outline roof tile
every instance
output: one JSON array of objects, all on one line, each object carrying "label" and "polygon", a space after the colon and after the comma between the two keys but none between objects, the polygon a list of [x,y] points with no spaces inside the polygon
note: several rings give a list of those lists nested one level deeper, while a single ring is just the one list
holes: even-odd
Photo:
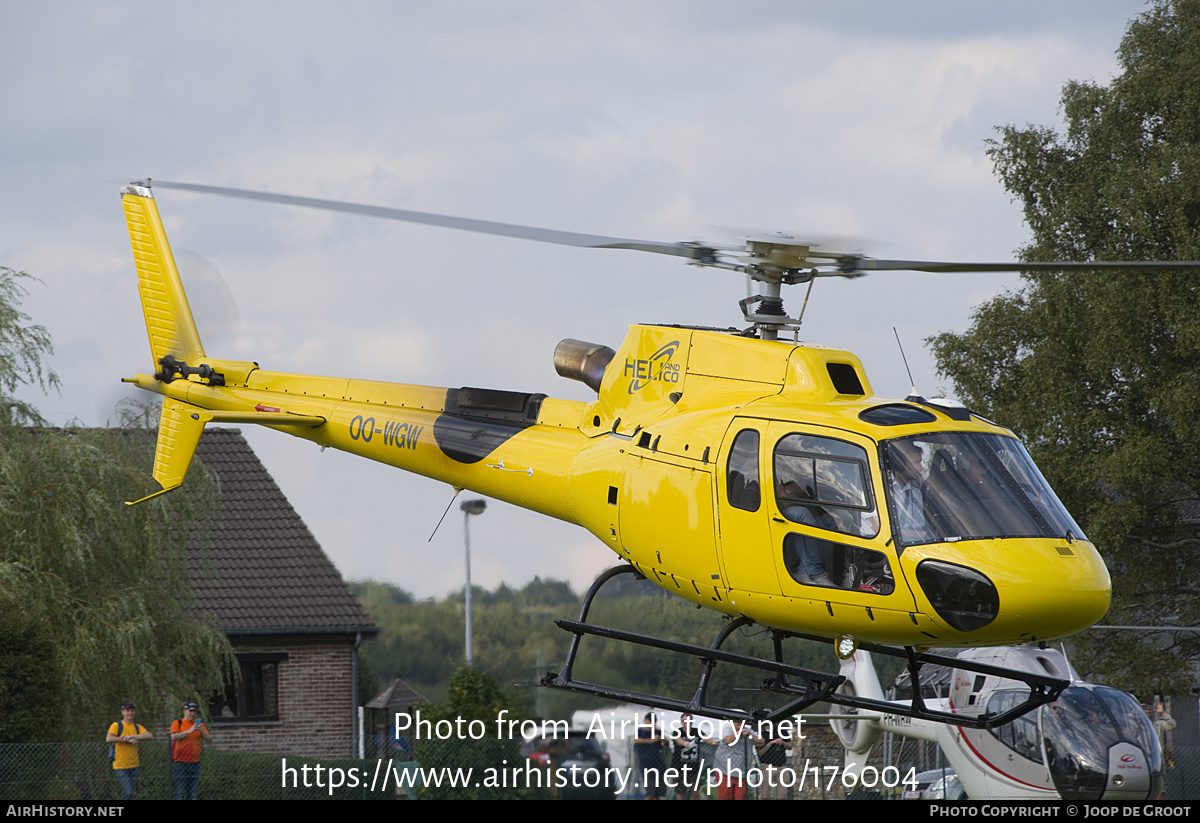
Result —
[{"label": "roof tile", "polygon": [[340,575],[241,434],[239,429],[206,427],[195,456],[219,478],[221,495],[205,537],[200,536],[204,527],[196,527],[188,545],[188,568],[199,612],[214,615],[221,629],[238,631],[293,628],[297,630],[355,628],[371,625],[369,618]]}]

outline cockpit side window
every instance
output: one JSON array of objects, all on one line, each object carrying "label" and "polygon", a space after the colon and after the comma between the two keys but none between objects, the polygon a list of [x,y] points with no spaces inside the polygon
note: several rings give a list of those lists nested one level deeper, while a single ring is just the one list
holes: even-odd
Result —
[{"label": "cockpit side window", "polygon": [[731,506],[751,512],[758,510],[761,502],[761,492],[759,466],[759,450],[760,436],[758,430],[746,429],[739,432],[734,439],[730,452],[726,476],[727,499]]},{"label": "cockpit side window", "polygon": [[[990,730],[991,734],[1023,757],[1038,762],[1042,761],[1040,741],[1036,719],[1036,712],[1031,712],[1011,722]],[[1028,698],[1028,690],[1002,690],[994,693],[988,700],[987,709],[989,713],[998,714],[1018,706]]]},{"label": "cockpit side window", "polygon": [[[794,523],[830,532],[864,538],[874,537],[879,532],[879,519],[872,491],[866,451],[857,445],[830,438],[794,433],[782,437],[776,444],[773,461],[773,473],[776,502],[782,515]],[[830,540],[808,531],[796,530],[785,535],[782,548],[784,563],[793,580],[801,584],[888,595],[894,591],[895,585],[888,559],[882,552]]]},{"label": "cockpit side window", "polygon": [[778,440],[774,454],[774,480],[776,501],[782,514],[791,521],[835,532],[861,537],[873,537],[878,531],[879,523],[871,488],[866,451],[858,446],[836,439],[800,434],[790,434]]}]

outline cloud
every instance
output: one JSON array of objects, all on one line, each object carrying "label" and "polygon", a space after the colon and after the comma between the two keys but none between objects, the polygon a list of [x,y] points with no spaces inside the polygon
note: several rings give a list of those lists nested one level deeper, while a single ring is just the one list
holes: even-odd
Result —
[{"label": "cloud", "polygon": [[[1058,94],[1066,79],[1110,76],[1124,20],[1142,10],[1141,2],[1011,3],[1004,10],[946,2],[890,3],[504,3],[160,3],[8,3],[0,42],[11,69],[0,77],[0,174],[9,196],[0,202],[0,264],[20,266],[47,281],[25,305],[57,338],[64,395],[44,402],[55,418],[99,422],[119,377],[150,368],[115,183],[128,175],[224,184],[643,239],[690,240],[712,225],[855,234],[887,242],[888,257],[1005,258],[1026,236],[1017,210],[992,177],[981,143],[1005,122],[1055,123]],[[616,346],[631,322],[740,324],[741,276],[620,252],[589,252],[159,191],[158,200],[173,244],[204,256],[221,272],[242,317],[241,330],[219,353],[277,370],[452,385],[480,385],[582,397],[587,390],[550,372],[550,354],[559,337],[574,336]],[[442,485],[326,452],[271,432],[255,432],[253,444],[298,509],[347,575],[368,577],[375,565],[418,594],[442,594],[454,576],[416,548],[448,494]],[[920,384],[933,385],[931,362],[915,341],[944,328],[965,326],[970,305],[1008,280],[899,276],[818,285],[802,338],[855,348],[884,394],[908,391],[888,327],[899,324]],[[518,586],[533,575],[570,577],[577,588],[610,554],[580,530],[527,515],[488,512],[498,551],[479,568]]]}]

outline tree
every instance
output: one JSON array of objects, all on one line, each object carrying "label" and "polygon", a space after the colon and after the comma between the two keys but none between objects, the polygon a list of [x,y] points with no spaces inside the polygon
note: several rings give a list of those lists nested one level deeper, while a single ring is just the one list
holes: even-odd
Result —
[{"label": "tree", "polygon": [[223,634],[201,623],[190,611],[191,595],[184,565],[184,545],[192,524],[202,520],[213,489],[201,471],[191,493],[130,508],[121,501],[142,498],[150,485],[146,470],[151,463],[152,435],[144,431],[49,429],[32,405],[12,395],[23,386],[45,389],[56,387],[58,378],[42,364],[52,352],[49,336],[18,309],[28,275],[0,267],[0,503],[0,610],[6,643],[21,645],[19,657],[1,650],[0,695],[7,707],[24,700],[22,712],[0,712],[0,742],[96,737],[124,699],[137,701],[142,722],[162,719],[168,706],[173,711],[182,699],[206,697],[221,687],[223,667],[233,654]]},{"label": "tree", "polygon": [[0,718],[0,743],[43,740],[47,718],[55,718],[63,692],[63,672],[47,622],[28,616],[18,602],[5,598],[0,601],[0,704],[6,708]]},{"label": "tree", "polygon": [[43,424],[44,420],[32,405],[15,397],[13,393],[26,384],[43,390],[56,389],[59,385],[57,375],[43,365],[43,358],[53,352],[48,332],[41,325],[27,325],[30,318],[19,310],[21,299],[27,292],[23,281],[32,279],[28,274],[0,266],[0,423],[9,425]]},{"label": "tree", "polygon": [[[520,733],[521,721],[528,718],[516,702],[504,694],[495,678],[473,667],[463,667],[450,678],[446,700],[436,706],[422,705],[417,707],[420,721],[427,721],[426,731],[408,732],[414,744],[414,755],[425,769],[449,772],[459,769],[471,769],[472,782],[465,785],[426,785],[421,793],[422,799],[532,799],[552,796],[547,783],[538,787],[536,779],[526,779],[520,748],[523,739]],[[509,778],[515,772],[522,773],[519,779]],[[506,724],[513,721],[511,730]]]},{"label": "tree", "polygon": [[[362,655],[385,680],[399,676],[420,693],[435,701],[448,693],[449,680],[463,660],[463,597],[458,591],[441,600],[416,601],[411,594],[381,581],[360,581],[349,584],[381,631],[378,637],[363,648]],[[494,592],[476,589],[474,621],[475,663],[479,670],[503,683],[528,683],[562,667],[572,636],[553,623],[555,618],[577,619],[581,600],[565,582],[535,578],[517,591],[503,584]],[[720,614],[700,609],[645,580],[633,581],[631,575],[621,575],[605,587],[589,615],[590,621],[646,635],[658,636],[707,647],[724,625]],[[693,696],[702,668],[696,658],[591,636],[584,641],[573,670],[577,679],[632,691],[669,696],[686,700]],[[782,703],[757,690],[763,679],[761,671],[730,665],[719,665],[709,683],[709,697],[716,705],[757,708]],[[598,707],[608,700],[559,690],[520,689],[513,697],[549,717],[566,718],[576,709]],[[836,671],[838,665],[830,643],[789,641],[785,652],[790,663],[819,670]],[[768,659],[774,654],[770,634],[758,627],[735,631],[722,648]],[[900,662],[887,657],[878,664],[885,683],[902,669]]]},{"label": "tree", "polygon": [[[1012,428],[1024,440],[1045,474],[1107,561],[1113,580],[1114,600],[1105,624],[1200,624],[1200,584],[1195,573],[1200,557],[1200,295],[1196,270],[1150,272],[1024,275],[1025,286],[978,307],[966,334],[944,333],[930,340],[940,370],[970,407]],[[1068,82],[1062,96],[1066,135],[1045,127],[1005,128],[988,149],[1002,183],[1022,205],[1033,239],[1021,252],[1028,261],[1200,259],[1200,0],[1160,0],[1129,25],[1118,52],[1122,72],[1108,87],[1089,82]],[[1076,661],[1127,689],[1172,690],[1191,684],[1190,665],[1200,658],[1200,637],[1186,633],[1146,635],[1092,631],[1083,636]]]}]

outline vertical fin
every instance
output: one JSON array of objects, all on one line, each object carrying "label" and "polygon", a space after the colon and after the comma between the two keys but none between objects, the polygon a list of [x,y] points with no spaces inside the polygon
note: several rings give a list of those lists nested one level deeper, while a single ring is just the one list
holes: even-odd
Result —
[{"label": "vertical fin", "polygon": [[195,366],[204,355],[201,342],[148,180],[143,183],[132,184],[124,189],[122,199],[139,280],[139,289],[153,360],[157,371],[162,359],[169,355]]},{"label": "vertical fin", "polygon": [[206,422],[212,419],[210,414],[202,409],[165,397],[160,418],[153,473],[154,479],[163,487],[160,491],[126,505],[135,505],[179,487],[185,478]]}]

